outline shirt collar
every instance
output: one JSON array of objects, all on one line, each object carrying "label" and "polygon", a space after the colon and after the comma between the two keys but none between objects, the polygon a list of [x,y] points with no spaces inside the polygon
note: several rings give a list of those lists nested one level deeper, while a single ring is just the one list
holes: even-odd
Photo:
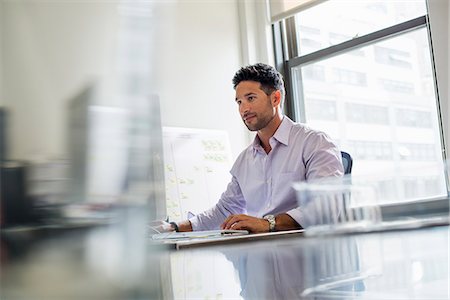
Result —
[{"label": "shirt collar", "polygon": [[289,143],[289,136],[292,126],[293,128],[294,122],[286,116],[284,116],[282,121],[276,132],[274,133],[273,138],[277,140],[279,142],[287,146]]},{"label": "shirt collar", "polygon": [[[291,119],[286,116],[284,116],[282,121],[280,125],[276,131],[273,136],[274,139],[278,141],[278,142],[287,146],[289,143],[289,136],[292,126],[293,128],[294,123]],[[253,152],[256,156],[257,151],[259,150],[263,151],[262,148],[258,135],[256,135],[252,144],[253,148]]]}]

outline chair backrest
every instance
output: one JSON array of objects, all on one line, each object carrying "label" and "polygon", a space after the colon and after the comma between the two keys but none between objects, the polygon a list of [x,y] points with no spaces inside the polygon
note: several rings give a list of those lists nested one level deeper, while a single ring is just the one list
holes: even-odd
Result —
[{"label": "chair backrest", "polygon": [[349,153],[342,151],[341,151],[343,167],[344,169],[344,174],[351,174],[352,169],[352,165],[353,161],[351,156]]}]

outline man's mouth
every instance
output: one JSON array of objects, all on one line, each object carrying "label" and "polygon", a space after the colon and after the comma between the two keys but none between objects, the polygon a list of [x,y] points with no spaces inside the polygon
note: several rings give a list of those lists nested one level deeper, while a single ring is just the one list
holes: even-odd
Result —
[{"label": "man's mouth", "polygon": [[252,119],[256,117],[256,115],[254,114],[250,114],[248,115],[244,115],[243,119],[244,119],[245,122],[247,122]]}]

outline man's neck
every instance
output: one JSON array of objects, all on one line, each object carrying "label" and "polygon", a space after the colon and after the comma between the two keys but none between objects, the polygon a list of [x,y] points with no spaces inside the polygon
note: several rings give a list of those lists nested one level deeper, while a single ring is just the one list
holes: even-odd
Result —
[{"label": "man's neck", "polygon": [[265,128],[262,129],[257,132],[258,136],[259,140],[260,138],[261,145],[267,154],[271,151],[271,147],[269,141],[270,138],[274,135],[281,123],[283,119],[283,115],[277,113],[274,117]]}]

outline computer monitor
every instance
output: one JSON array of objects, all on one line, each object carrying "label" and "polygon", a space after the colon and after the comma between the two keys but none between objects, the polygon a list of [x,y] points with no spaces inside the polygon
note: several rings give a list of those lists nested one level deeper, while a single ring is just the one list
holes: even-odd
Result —
[{"label": "computer monitor", "polygon": [[94,86],[89,86],[70,101],[69,110],[68,147],[70,168],[70,177],[68,198],[70,203],[110,204],[119,205],[147,205],[149,219],[164,219],[166,215],[162,134],[159,99],[156,95],[128,97],[122,101],[122,105],[108,105],[99,89]]}]

